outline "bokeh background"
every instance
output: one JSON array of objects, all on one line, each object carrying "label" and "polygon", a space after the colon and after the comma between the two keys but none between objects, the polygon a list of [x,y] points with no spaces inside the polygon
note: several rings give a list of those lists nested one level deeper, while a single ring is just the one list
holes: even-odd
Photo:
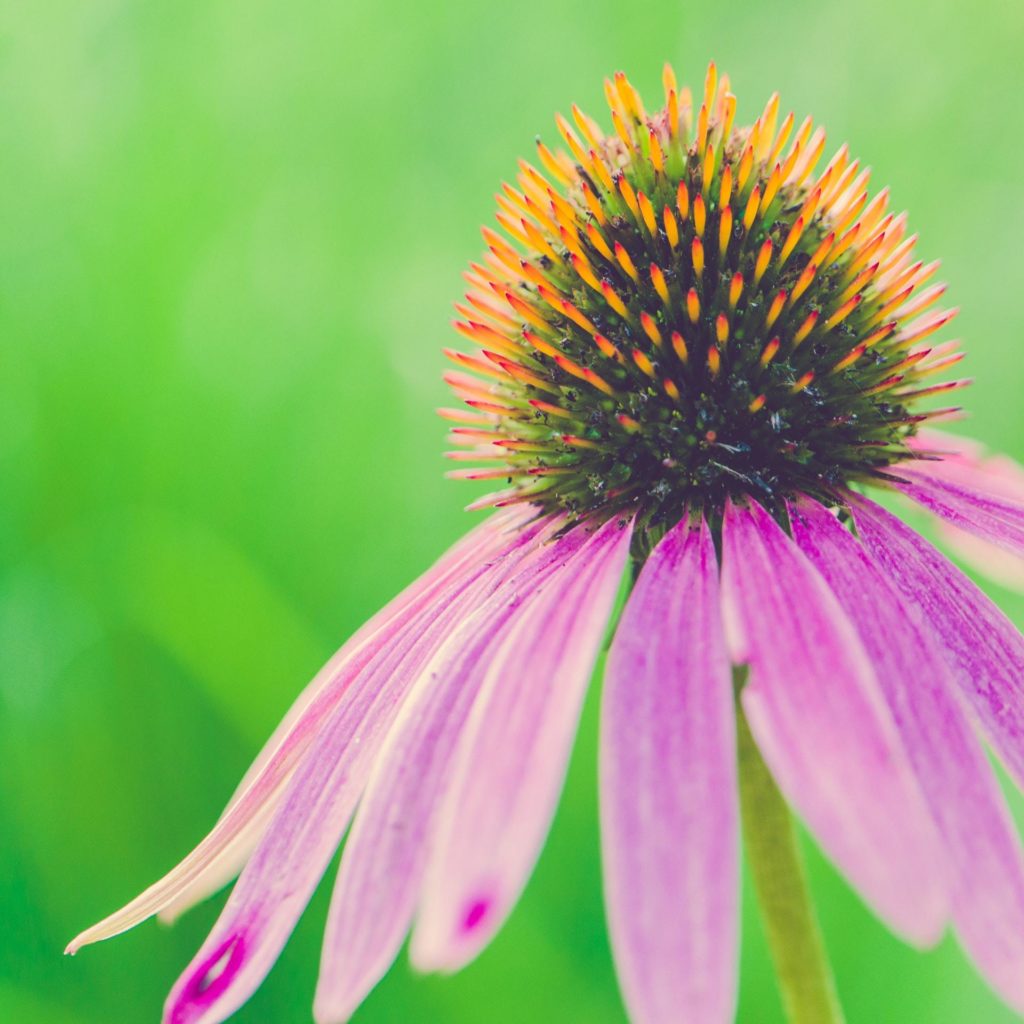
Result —
[{"label": "bokeh background", "polygon": [[[1024,6],[1017,0],[863,0],[856,4],[777,0],[771,4],[526,0],[505,4],[291,0],[62,0],[0,4],[0,961],[0,1020],[26,1024],[155,1022],[165,992],[211,925],[221,900],[199,907],[170,931],[151,923],[72,960],[60,956],[66,940],[160,875],[199,838],[293,695],[344,638],[468,527],[466,486],[443,481],[440,347],[453,339],[447,320],[499,184],[573,99],[597,113],[603,76],[622,67],[653,97],[665,58],[698,83],[710,57],[731,73],[742,119],[754,117],[773,88],[800,117],[810,111],[871,164],[912,218],[926,258],[942,256],[977,384],[967,396],[974,435],[1024,458],[1024,192]],[[369,1022],[622,1021],[602,918],[596,820],[594,699],[590,699],[558,821],[526,896],[495,944],[460,976],[420,979],[401,961],[356,1018]],[[951,940],[924,956],[901,946],[878,925],[811,847],[813,883],[850,1021],[997,1022],[1012,1020],[976,979]],[[324,885],[268,981],[238,1021],[308,1022],[328,888]],[[756,916],[745,909],[740,1020],[770,1024],[782,1018]],[[1023,626],[1024,598],[989,588]]]}]

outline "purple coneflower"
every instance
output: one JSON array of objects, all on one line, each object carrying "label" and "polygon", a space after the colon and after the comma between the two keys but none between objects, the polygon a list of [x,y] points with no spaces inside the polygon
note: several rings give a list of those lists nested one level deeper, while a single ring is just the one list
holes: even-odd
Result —
[{"label": "purple coneflower", "polygon": [[1024,781],[1024,639],[996,606],[924,539],[864,493],[870,486],[935,514],[963,553],[1024,579],[1024,476],[1014,465],[923,426],[957,411],[918,405],[965,382],[929,382],[961,359],[954,343],[931,340],[953,313],[929,311],[943,293],[883,191],[871,198],[867,174],[843,146],[821,172],[824,132],[780,114],[776,95],[750,128],[734,128],[735,99],[712,65],[696,102],[666,68],[664,109],[649,115],[624,75],[605,83],[614,131],[608,135],[576,107],[557,123],[569,153],[538,147],[545,174],[527,163],[498,197],[503,235],[485,228],[486,256],[472,267],[458,329],[483,351],[448,354],[460,367],[447,378],[466,407],[444,411],[468,467],[453,476],[504,481],[507,488],[474,504],[498,509],[350,640],[301,695],[210,833],[170,874],[70,944],[71,952],[158,914],[170,919],[241,872],[218,922],[166,1001],[167,1024],[223,1021],[248,999],[272,966],[350,825],[327,923],[314,1017],[322,1023],[346,1021],[389,967],[409,933],[412,962],[423,970],[455,971],[478,954],[510,913],[539,855],[556,806],[587,687],[627,575],[632,584],[610,643],[602,697],[600,793],[606,903],[615,964],[632,1021],[726,1023],[735,1013],[741,830],[787,1007],[796,1020],[838,1020],[838,1011],[798,856],[789,807],[876,914],[907,942],[927,947],[951,927],[981,974],[1009,1005],[1024,1011],[1024,856],[982,745],[987,742],[1019,785]]}]

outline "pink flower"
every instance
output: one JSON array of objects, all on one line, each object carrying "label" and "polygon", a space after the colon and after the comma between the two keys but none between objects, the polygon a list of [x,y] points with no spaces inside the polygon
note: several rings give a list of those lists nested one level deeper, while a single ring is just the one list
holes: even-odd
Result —
[{"label": "pink flower", "polygon": [[741,812],[737,722],[749,733],[781,794],[868,905],[897,935],[923,948],[952,928],[979,971],[1008,1004],[1024,1012],[1024,856],[983,747],[987,742],[1018,784],[1024,783],[1024,638],[989,599],[923,538],[863,493],[876,486],[933,514],[963,555],[1024,583],[1024,470],[921,425],[955,410],[912,411],[921,399],[961,384],[920,384],[924,376],[958,361],[949,345],[922,345],[952,314],[922,313],[943,291],[923,286],[935,268],[914,261],[903,218],[890,215],[844,148],[815,179],[825,135],[778,120],[777,96],[750,129],[733,130],[734,99],[712,66],[699,106],[666,74],[666,108],[650,117],[624,76],[607,83],[615,133],[606,137],[581,111],[559,125],[572,157],[541,148],[541,160],[565,194],[527,164],[516,188],[506,185],[499,221],[519,247],[488,231],[485,264],[473,267],[461,331],[485,347],[482,355],[449,354],[465,370],[448,378],[471,411],[447,411],[464,457],[487,464],[456,475],[508,480],[510,488],[474,504],[500,507],[351,639],[303,692],[208,835],[170,874],[71,943],[70,952],[159,914],[170,919],[241,872],[215,928],[166,1001],[166,1024],[222,1022],[247,1000],[271,968],[350,825],[328,919],[314,1016],[322,1024],[346,1020],[390,966],[410,931],[412,963],[424,970],[455,971],[480,953],[512,910],[540,853],[559,797],[586,689],[607,636],[627,564],[633,581],[611,640],[602,690],[600,790],[606,905],[615,961],[629,1017],[636,1022],[730,1022],[734,1015],[738,949],[740,828],[757,830],[757,808]]}]

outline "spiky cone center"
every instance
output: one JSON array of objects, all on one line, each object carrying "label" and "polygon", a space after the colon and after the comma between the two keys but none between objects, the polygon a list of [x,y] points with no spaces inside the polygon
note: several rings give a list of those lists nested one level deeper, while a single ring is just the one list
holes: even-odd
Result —
[{"label": "spiky cone center", "polygon": [[751,495],[774,507],[796,492],[826,498],[838,486],[884,478],[888,466],[907,455],[906,441],[922,420],[950,413],[947,409],[916,410],[916,402],[966,383],[933,379],[961,358],[953,343],[935,344],[933,336],[956,312],[932,310],[945,288],[930,282],[938,265],[916,261],[904,216],[887,212],[887,191],[871,196],[867,172],[843,148],[819,171],[826,136],[809,121],[780,120],[777,94],[750,128],[734,129],[735,98],[712,64],[696,102],[665,68],[665,108],[650,116],[622,73],[605,83],[613,130],[608,136],[578,108],[556,121],[567,150],[552,150],[537,140],[542,171],[522,161],[516,187],[506,183],[497,198],[500,232],[485,227],[486,254],[466,275],[471,287],[455,327],[481,351],[447,353],[459,368],[445,378],[467,408],[441,411],[453,422],[451,458],[479,464],[453,471],[456,478],[505,480],[507,487],[476,505],[526,501],[580,515],[634,511],[652,526],[675,521],[686,507],[701,507],[714,516],[728,497]]}]

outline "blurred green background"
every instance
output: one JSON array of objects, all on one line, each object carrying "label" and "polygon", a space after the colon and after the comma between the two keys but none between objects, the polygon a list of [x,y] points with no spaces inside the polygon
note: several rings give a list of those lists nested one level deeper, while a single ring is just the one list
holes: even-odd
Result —
[{"label": "blurred green background", "polygon": [[[513,5],[227,0],[62,0],[33,4],[7,2],[0,20],[0,487],[0,1020],[28,1024],[155,1022],[164,994],[212,924],[220,899],[198,908],[171,931],[152,924],[66,960],[64,942],[160,875],[199,838],[293,695],[342,640],[469,526],[466,485],[444,482],[439,404],[450,308],[499,184],[573,100],[598,113],[603,76],[621,67],[653,98],[667,57],[684,79],[699,83],[709,57],[731,73],[743,120],[754,117],[773,88],[799,116],[811,111],[891,184],[896,206],[909,207],[925,258],[942,257],[978,384],[967,396],[974,435],[1024,458],[1023,258],[1024,6],[1017,0],[867,0],[855,5],[780,0],[770,5],[522,0]],[[590,701],[558,822],[526,897],[491,949],[454,979],[416,978],[402,961],[358,1015],[362,1022],[622,1021],[602,919],[596,824],[594,699]],[[921,956],[890,938],[812,850],[814,885],[850,1021],[1000,1022],[1011,1019],[974,976],[952,942]],[[323,886],[278,966],[238,1021],[308,1022],[328,887]],[[761,1023],[782,1019],[757,921],[747,905],[740,1020]],[[1024,597],[992,591],[1023,625]]]}]

